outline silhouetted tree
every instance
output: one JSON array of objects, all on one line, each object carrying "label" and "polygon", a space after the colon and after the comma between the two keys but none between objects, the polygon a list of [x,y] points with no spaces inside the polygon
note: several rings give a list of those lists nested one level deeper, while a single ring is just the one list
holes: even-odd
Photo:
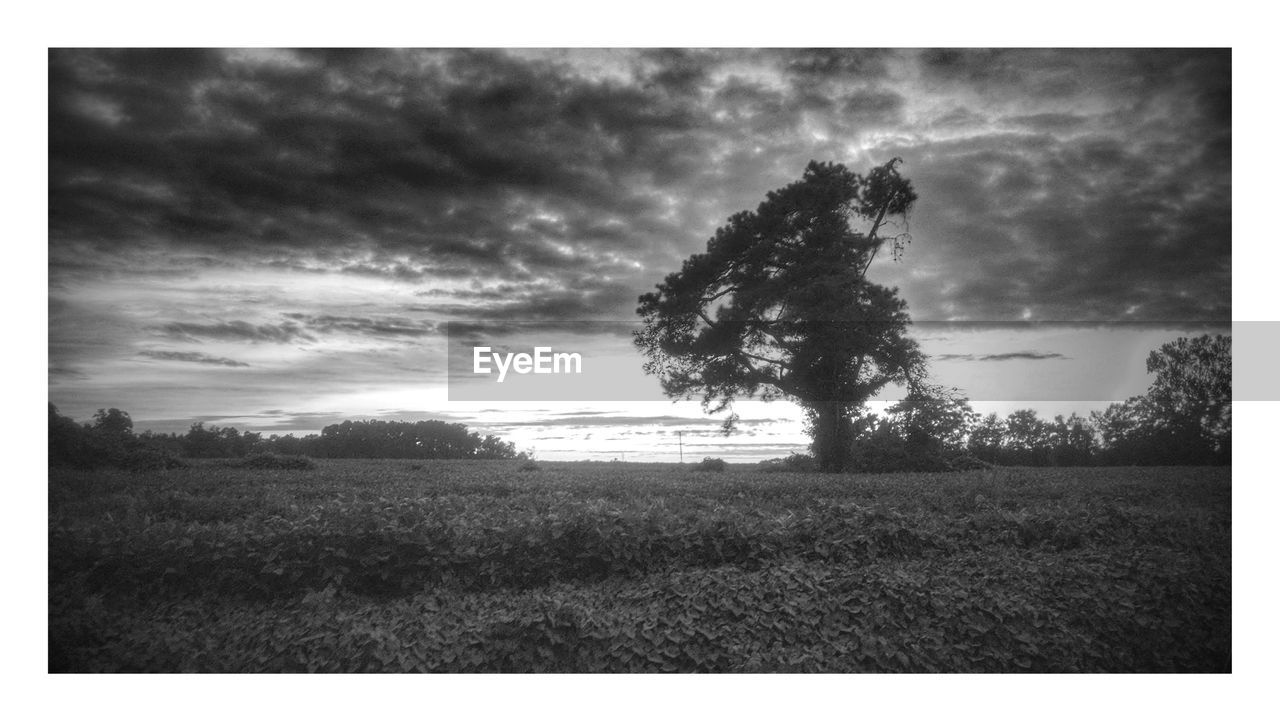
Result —
[{"label": "silhouetted tree", "polygon": [[1156,427],[1154,410],[1146,396],[1137,396],[1120,403],[1112,403],[1103,411],[1094,411],[1091,415],[1093,425],[1097,428],[1101,447],[1101,461],[1107,465],[1149,465],[1159,463],[1159,458],[1164,454],[1161,449],[1162,444]]},{"label": "silhouetted tree", "polygon": [[150,434],[134,436],[132,421],[128,413],[115,408],[98,410],[91,424],[78,425],[72,419],[61,416],[51,402],[49,408],[49,466],[68,466],[87,469],[105,467],[113,467],[139,471],[161,470],[181,465],[174,455]]},{"label": "silhouetted tree", "polygon": [[1192,339],[1181,338],[1163,345],[1149,355],[1146,364],[1147,371],[1156,375],[1147,393],[1159,429],[1171,442],[1180,446],[1184,455],[1196,460],[1229,462],[1231,431],[1231,385],[1232,379],[1231,336],[1203,335]]},{"label": "silhouetted tree", "polygon": [[1157,374],[1146,394],[1109,406],[1104,412],[1094,412],[1093,419],[1101,437],[1103,457],[1106,463],[1153,465],[1217,464],[1231,463],[1231,337],[1204,335],[1193,339],[1181,338],[1163,345],[1148,356],[1147,371]]},{"label": "silhouetted tree", "polygon": [[924,455],[939,455],[946,452],[957,452],[964,449],[966,439],[976,421],[976,416],[966,398],[957,395],[954,389],[947,389],[918,382],[910,388],[907,397],[887,409],[887,415],[913,452]]},{"label": "silhouetted tree", "polygon": [[957,395],[954,390],[923,383],[912,384],[906,398],[886,409],[883,418],[862,413],[855,421],[855,442],[852,456],[854,469],[875,472],[898,471],[942,471],[965,467],[958,464],[962,456],[968,457],[965,441],[976,418],[966,398]]},{"label": "silhouetted tree", "polygon": [[970,433],[967,443],[968,449],[975,457],[990,463],[1002,463],[1002,453],[1006,430],[1004,421],[994,412],[984,417],[974,427]]},{"label": "silhouetted tree", "polygon": [[1005,448],[1012,464],[1041,466],[1050,464],[1052,427],[1038,416],[1034,410],[1025,409],[1011,413],[1005,420]]},{"label": "silhouetted tree", "polygon": [[146,447],[155,449],[175,457],[182,456],[185,450],[183,437],[179,436],[175,433],[163,433],[145,430],[137,435],[137,439]]},{"label": "silhouetted tree", "polygon": [[[907,237],[881,234],[894,217],[904,216],[917,197],[909,181],[898,175],[896,158],[862,177],[839,164],[810,162],[801,180],[769,193],[755,212],[736,213],[708,242],[706,252],[693,255],[651,292],[640,296],[638,311],[645,323],[634,339],[646,355],[645,371],[659,377],[665,393],[678,399],[701,395],[704,408],[713,413],[725,411],[737,397],[792,398],[807,411],[814,453],[822,471],[840,471],[849,467],[857,414],[869,398],[890,383],[913,383],[923,377],[925,357],[905,332],[910,321],[905,304],[895,290],[869,282],[865,275],[878,252],[887,242],[896,259]],[[854,230],[850,223],[855,217],[870,224],[866,233]],[[725,427],[731,428],[735,416],[730,414]]]},{"label": "silhouetted tree", "polygon": [[116,408],[100,409],[94,415],[92,428],[94,433],[105,440],[117,442],[122,442],[133,435],[133,423],[129,414]]},{"label": "silhouetted tree", "polygon": [[231,457],[224,446],[222,429],[215,426],[205,427],[202,421],[193,423],[183,440],[184,454],[190,458],[206,458]]},{"label": "silhouetted tree", "polygon": [[61,415],[55,405],[51,401],[48,405],[49,432],[48,441],[48,465],[63,465],[79,467],[92,467],[100,462],[101,450],[95,442],[89,429],[76,423],[73,419]]},{"label": "silhouetted tree", "polygon": [[1056,466],[1073,466],[1088,465],[1092,463],[1096,445],[1094,430],[1088,420],[1073,412],[1066,420],[1058,414],[1049,428],[1049,437],[1050,451],[1049,464]]},{"label": "silhouetted tree", "polygon": [[517,458],[513,444],[504,442],[494,436],[481,437],[478,433],[468,431],[465,425],[435,420],[413,422],[387,421],[346,421],[325,427],[312,446],[316,455],[333,458],[503,459]]}]

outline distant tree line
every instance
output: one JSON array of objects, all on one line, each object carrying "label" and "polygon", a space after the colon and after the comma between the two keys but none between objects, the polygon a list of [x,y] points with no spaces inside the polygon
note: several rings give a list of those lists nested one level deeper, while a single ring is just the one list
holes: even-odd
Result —
[{"label": "distant tree line", "polygon": [[[1045,466],[1128,465],[1223,465],[1231,463],[1231,337],[1207,335],[1192,339],[1181,338],[1150,353],[1146,369],[1156,377],[1146,393],[1083,417],[1076,414],[1044,420],[1033,410],[1018,410],[1002,418],[995,413],[982,417],[954,391],[915,383],[908,396],[881,415],[864,413],[854,417],[848,470],[873,472],[965,470],[987,464]],[[438,421],[345,421],[304,437],[270,435],[196,423],[184,434],[134,433],[130,414],[114,408],[98,410],[91,423],[78,424],[49,404],[49,459],[51,464],[150,468],[170,466],[179,458],[237,458],[266,453],[326,458],[519,459],[514,445],[491,435],[481,436],[461,424]]]},{"label": "distant tree line", "polygon": [[1231,463],[1231,337],[1206,335],[1194,339],[1180,338],[1149,354],[1146,370],[1156,376],[1147,393],[1093,412],[1086,418],[1076,414],[1045,420],[1033,410],[1018,410],[1002,418],[993,413],[983,417],[973,411],[967,400],[945,389],[921,387],[881,415],[865,414],[856,419],[852,453],[855,469],[870,471],[917,470],[948,470],[967,467],[974,461],[999,465],[1062,466],[1113,465],[1223,465]]},{"label": "distant tree line", "polygon": [[347,421],[325,427],[320,433],[299,437],[290,434],[265,436],[256,432],[242,432],[235,428],[194,423],[185,434],[144,432],[135,435],[130,415],[118,409],[100,409],[89,423],[81,424],[61,415],[51,402],[49,406],[49,464],[85,467],[110,466],[143,468],[164,467],[179,458],[243,458],[260,454],[297,455],[324,458],[493,459],[519,459],[515,445],[490,434],[483,436],[467,429],[465,425],[434,420],[411,422],[389,421]]}]

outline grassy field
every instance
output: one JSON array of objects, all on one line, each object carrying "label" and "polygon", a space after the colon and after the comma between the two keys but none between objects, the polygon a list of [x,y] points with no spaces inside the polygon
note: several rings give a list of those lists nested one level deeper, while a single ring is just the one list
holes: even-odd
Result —
[{"label": "grassy field", "polygon": [[1231,671],[1231,480],[1229,468],[1002,469],[967,473],[846,476],[760,472],[747,467],[700,473],[672,465],[541,463],[536,471],[507,462],[321,461],[313,470],[253,470],[212,463],[159,473],[49,471],[49,664],[52,671],[440,671],[982,672],[1165,671]]}]

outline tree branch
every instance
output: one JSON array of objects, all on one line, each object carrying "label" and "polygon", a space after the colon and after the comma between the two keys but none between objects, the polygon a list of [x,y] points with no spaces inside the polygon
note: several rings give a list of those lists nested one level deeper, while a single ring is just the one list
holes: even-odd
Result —
[{"label": "tree branch", "polygon": [[[876,234],[881,226],[889,206],[897,196],[896,192],[880,209],[877,217],[868,235],[868,239],[873,241],[876,240]],[[864,278],[881,244],[877,243],[872,246],[871,253],[861,270],[859,275]]]},{"label": "tree branch", "polygon": [[748,358],[758,360],[776,365],[786,369],[790,369],[793,367],[784,361],[761,356],[744,351],[740,351],[739,354]]},{"label": "tree branch", "polygon": [[700,302],[704,304],[718,299],[728,294],[739,290],[738,286],[728,286],[723,290],[710,296],[700,298]]},{"label": "tree branch", "polygon": [[699,308],[697,311],[698,315],[713,329],[719,329],[722,327],[710,318],[703,309]]}]

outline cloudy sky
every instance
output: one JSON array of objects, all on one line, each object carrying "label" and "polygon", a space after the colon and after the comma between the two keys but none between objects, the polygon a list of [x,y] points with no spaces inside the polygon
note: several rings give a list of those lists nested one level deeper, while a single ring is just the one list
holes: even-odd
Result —
[{"label": "cloudy sky", "polygon": [[[444,322],[632,320],[637,298],[697,251],[730,214],[755,207],[768,191],[797,179],[810,159],[839,161],[860,172],[898,155],[920,198],[907,227],[913,239],[902,262],[877,261],[870,278],[901,289],[938,377],[979,400],[1050,409],[1051,401],[1097,404],[1143,391],[1145,352],[1182,333],[1231,321],[1231,53],[1224,50],[522,50],[509,51],[57,50],[49,52],[49,397],[65,413],[83,421],[98,407],[123,407],[141,429],[182,430],[197,420],[273,433],[309,432],[346,417],[457,419],[555,455],[645,453],[686,429],[696,441],[717,424],[690,405],[665,403],[622,333],[581,333],[574,343],[609,362],[629,395],[594,403],[496,405],[447,401]],[[793,408],[744,406],[744,433],[732,439],[705,437],[706,448],[774,455],[804,443]],[[1071,321],[1020,327],[986,322]]]}]

